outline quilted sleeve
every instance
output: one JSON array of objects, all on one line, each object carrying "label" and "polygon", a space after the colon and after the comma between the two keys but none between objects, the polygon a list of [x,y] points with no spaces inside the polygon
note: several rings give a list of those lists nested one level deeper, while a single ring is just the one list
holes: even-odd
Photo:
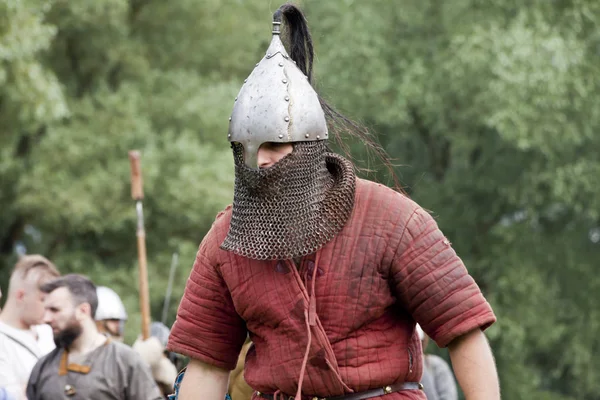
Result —
[{"label": "quilted sleeve", "polygon": [[391,277],[397,298],[430,337],[441,347],[445,347],[454,339],[476,328],[485,329],[497,320],[490,306],[483,296],[478,286],[468,272],[462,261],[457,255],[429,213],[418,207],[413,213],[405,226],[396,254],[392,263]]},{"label": "quilted sleeve", "polygon": [[171,351],[182,354],[220,368],[231,370],[235,368],[239,353],[247,335],[245,324],[235,309],[228,289],[218,269],[219,264],[214,260],[220,251],[216,242],[213,228],[207,235],[201,244],[192,270],[187,282],[184,295],[179,306],[176,320],[171,331],[167,348]]}]

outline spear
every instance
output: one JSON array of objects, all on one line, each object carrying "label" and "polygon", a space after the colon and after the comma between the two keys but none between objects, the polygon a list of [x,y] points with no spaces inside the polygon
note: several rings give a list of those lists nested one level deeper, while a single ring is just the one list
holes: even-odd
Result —
[{"label": "spear", "polygon": [[145,340],[149,338],[150,313],[148,279],[145,236],[142,201],[144,196],[143,194],[141,168],[140,163],[140,152],[133,150],[128,153],[130,162],[131,172],[131,196],[136,203],[137,225],[137,245],[138,255],[139,295],[140,307],[142,319],[142,338]]},{"label": "spear", "polygon": [[167,316],[172,292],[172,288],[175,270],[178,264],[178,254],[176,251],[172,256],[172,260],[170,270],[167,288],[163,305],[162,318],[161,320],[163,324],[166,324]]}]

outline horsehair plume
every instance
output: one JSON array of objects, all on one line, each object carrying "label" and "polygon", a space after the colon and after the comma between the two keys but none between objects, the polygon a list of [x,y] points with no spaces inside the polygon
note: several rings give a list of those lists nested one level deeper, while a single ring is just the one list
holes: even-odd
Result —
[{"label": "horsehair plume", "polygon": [[350,147],[343,137],[345,135],[358,140],[364,144],[367,151],[367,155],[370,164],[371,155],[380,160],[393,182],[392,188],[398,192],[407,195],[394,168],[396,167],[392,159],[377,139],[369,130],[366,126],[347,117],[342,114],[330,105],[318,94],[320,103],[325,115],[328,125],[329,132],[346,157],[352,161],[356,169],[364,173],[371,173],[376,172],[367,167],[359,167],[359,162],[352,154]]},{"label": "horsehair plume", "polygon": [[[394,183],[394,190],[406,194],[395,171],[393,161],[378,141],[365,126],[346,117],[329,104],[317,93],[319,100],[327,121],[329,131],[346,157],[350,159],[358,170],[365,172],[374,172],[357,166],[357,160],[352,156],[350,148],[342,136],[347,135],[362,142],[366,147],[368,156],[372,154],[383,163]],[[314,52],[312,39],[305,16],[298,7],[290,3],[285,3],[273,15],[273,22],[282,22],[282,17],[285,17],[288,35],[288,49],[291,59],[296,62],[297,67],[305,74],[312,86],[312,73]]]},{"label": "horsehair plume", "polygon": [[309,82],[312,82],[312,66],[314,53],[312,39],[308,27],[306,19],[300,9],[291,3],[286,3],[279,8],[273,15],[274,22],[281,22],[282,16],[285,17],[288,30],[289,42],[289,51],[291,59],[296,62],[297,67],[308,77]]}]

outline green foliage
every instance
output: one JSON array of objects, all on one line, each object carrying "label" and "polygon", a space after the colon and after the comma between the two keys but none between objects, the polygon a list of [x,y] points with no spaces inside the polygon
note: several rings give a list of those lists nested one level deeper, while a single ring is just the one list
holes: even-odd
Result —
[{"label": "green foliage", "polygon": [[[128,150],[141,149],[145,196],[144,202],[153,318],[160,318],[172,252],[179,252],[181,260],[171,303],[169,319],[171,323],[199,242],[210,226],[216,213],[231,201],[233,184],[233,164],[225,134],[230,106],[239,88],[239,79],[231,79],[238,72],[207,68],[219,51],[209,57],[196,47],[202,41],[183,35],[193,27],[214,27],[214,13],[220,13],[235,22],[231,13],[224,13],[217,2],[213,2],[211,11],[193,2],[183,2],[169,10],[172,19],[184,25],[160,23],[156,29],[156,17],[167,10],[159,2],[100,1],[28,3],[20,1],[6,2],[2,10],[8,24],[0,38],[0,52],[4,59],[1,112],[3,117],[0,202],[2,207],[0,238],[2,242],[0,281],[4,287],[11,266],[16,259],[15,245],[21,243],[31,253],[39,252],[50,256],[64,272],[86,273],[99,284],[111,286],[121,294],[130,312],[128,341],[135,339],[140,320],[137,294],[136,213],[130,193]],[[224,64],[237,65],[238,56],[229,55]],[[209,39],[208,30],[201,35]]]},{"label": "green foliage", "polygon": [[590,233],[598,228],[599,149],[600,105],[597,95],[600,82],[599,25],[600,9],[596,1],[543,2],[477,1],[404,1],[401,7],[390,7],[387,1],[310,2],[308,6],[320,52],[317,74],[322,90],[343,110],[368,124],[391,155],[402,165],[397,170],[412,197],[427,208],[435,211],[439,222],[494,307],[499,320],[488,332],[498,362],[504,398],[567,399],[593,399],[600,389],[593,376],[600,366],[593,356],[599,344],[596,311],[598,278],[594,266],[598,253],[598,240],[592,243]]},{"label": "green foliage", "polygon": [[[487,331],[498,363],[504,399],[596,399],[600,386],[594,372],[599,371],[600,317],[598,310],[600,279],[594,271],[600,244],[600,135],[600,34],[600,3],[594,0],[518,1],[508,0],[402,1],[400,6],[383,0],[302,1],[315,39],[317,88],[340,110],[366,124],[399,165],[396,169],[412,198],[436,213],[439,223],[493,305],[499,321]],[[130,200],[128,149],[141,149],[152,312],[154,319],[160,318],[172,252],[181,254],[167,322],[172,323],[198,244],[219,210],[232,200],[233,164],[226,139],[227,121],[237,90],[268,45],[270,15],[279,4],[259,1],[202,1],[98,0],[64,1],[0,0],[0,235],[0,285],[6,289],[8,271],[16,259],[15,246],[21,242],[30,253],[45,253],[65,272],[81,272],[121,293],[130,314],[126,337],[130,343],[139,331],[134,203]],[[384,170],[356,144],[351,145],[355,156],[373,169]],[[389,177],[380,172],[370,175],[387,183]]]}]

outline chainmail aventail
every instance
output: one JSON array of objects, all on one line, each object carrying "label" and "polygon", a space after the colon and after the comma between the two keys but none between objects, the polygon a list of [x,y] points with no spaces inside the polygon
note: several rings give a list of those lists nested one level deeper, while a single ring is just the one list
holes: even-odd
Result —
[{"label": "chainmail aventail", "polygon": [[324,141],[294,143],[294,151],[269,168],[256,170],[248,167],[243,162],[243,150],[240,145],[233,144],[236,179],[231,223],[228,234],[220,248],[253,259],[261,260],[274,259],[289,259],[304,256],[315,252],[332,239],[344,226],[353,210],[356,179],[352,164],[344,158],[329,151]]}]

